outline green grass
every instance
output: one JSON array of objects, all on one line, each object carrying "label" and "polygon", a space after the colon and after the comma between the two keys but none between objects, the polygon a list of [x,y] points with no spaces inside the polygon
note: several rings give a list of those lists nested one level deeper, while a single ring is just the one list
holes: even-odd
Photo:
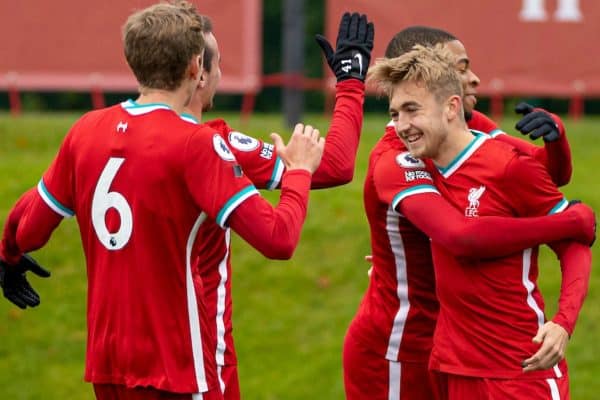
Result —
[{"label": "green grass", "polygon": [[[362,259],[369,251],[368,229],[362,205],[362,185],[369,150],[381,134],[387,119],[383,113],[366,117],[354,182],[343,187],[312,193],[309,213],[299,246],[293,259],[287,262],[269,262],[236,237],[233,244],[234,322],[242,390],[245,399],[343,399],[341,351],[344,334],[367,285],[367,265]],[[53,271],[49,280],[30,279],[42,297],[42,306],[22,312],[3,299],[0,304],[0,399],[88,399],[93,396],[91,386],[82,381],[86,335],[85,324],[86,280],[85,269],[76,222],[71,220],[63,222],[46,247],[34,254],[37,259]],[[25,115],[17,119],[1,113],[0,121],[0,223],[4,223],[7,212],[21,193],[35,184],[53,157],[63,136],[78,115]],[[568,349],[572,399],[596,399],[600,389],[600,340],[600,309],[594,305],[599,303],[600,273],[595,262],[587,301]],[[572,183],[563,190],[569,198],[579,198],[600,210],[600,193],[596,172],[600,164],[600,147],[596,146],[600,119],[589,118],[578,122],[567,121],[575,168]],[[541,257],[541,287],[545,295],[549,316],[554,311],[560,282],[560,272],[555,256],[544,250]],[[232,125],[250,134],[264,137],[273,130],[288,135],[280,116],[256,115],[243,127],[236,115],[226,115]],[[325,132],[329,120],[321,115],[311,115],[305,119]],[[502,125],[508,129],[514,125],[514,120],[505,120]],[[276,202],[277,193],[267,193],[267,197]]]}]

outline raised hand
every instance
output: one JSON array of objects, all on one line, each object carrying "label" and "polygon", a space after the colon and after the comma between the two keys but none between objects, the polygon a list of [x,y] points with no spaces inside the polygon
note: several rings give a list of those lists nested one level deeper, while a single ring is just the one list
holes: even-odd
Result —
[{"label": "raised hand", "polygon": [[536,139],[542,136],[544,141],[551,142],[558,140],[560,137],[560,132],[559,127],[552,117],[549,112],[540,108],[535,108],[529,104],[521,101],[515,108],[515,112],[525,116],[514,127],[524,135],[528,135],[532,139]]},{"label": "raised hand", "polygon": [[374,26],[372,22],[368,22],[365,14],[361,15],[357,13],[350,14],[347,11],[342,17],[340,22],[335,52],[329,42],[324,36],[317,34],[314,38],[322,49],[329,66],[336,77],[338,82],[351,78],[355,78],[364,82],[371,58],[371,52],[373,48],[374,38]]},{"label": "raised hand", "polygon": [[295,127],[292,135],[286,146],[281,137],[276,133],[272,133],[271,136],[277,150],[279,156],[285,164],[287,170],[300,169],[304,169],[312,173],[317,169],[320,163],[324,148],[325,139],[321,137],[318,130],[309,125],[305,125],[298,123]]}]

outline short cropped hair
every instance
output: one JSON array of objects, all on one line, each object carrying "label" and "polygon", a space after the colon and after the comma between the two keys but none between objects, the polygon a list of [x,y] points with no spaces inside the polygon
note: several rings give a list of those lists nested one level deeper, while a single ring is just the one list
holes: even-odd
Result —
[{"label": "short cropped hair", "polygon": [[[215,55],[213,50],[207,46],[204,51],[203,62],[204,69],[210,74],[212,67],[212,60]],[[211,20],[208,16],[204,15],[200,15],[203,25],[203,33],[208,34],[213,32],[213,25]]]},{"label": "short cropped hair", "polygon": [[388,44],[385,53],[385,58],[395,58],[413,49],[415,45],[429,46],[430,47],[439,44],[444,44],[451,41],[458,40],[455,36],[443,30],[425,26],[411,26],[397,33]]},{"label": "short cropped hair", "polygon": [[[213,25],[212,21],[208,16],[196,13],[195,7],[190,3],[186,1],[180,1],[175,4],[187,11],[190,11],[196,14],[197,17],[200,21],[203,27],[201,31],[205,34],[213,33]],[[203,66],[206,71],[210,73],[212,65],[212,60],[214,56],[214,51],[208,47],[205,47],[203,58]]]},{"label": "short cropped hair", "polygon": [[422,85],[436,97],[438,101],[443,101],[453,95],[462,96],[462,86],[460,78],[455,68],[452,53],[441,45],[430,47],[416,45],[413,49],[395,58],[381,58],[368,70],[368,79],[380,87],[390,97],[395,86],[401,82],[408,81]]},{"label": "short cropped hair", "polygon": [[154,5],[132,14],[127,20],[123,28],[124,53],[127,61],[141,87],[168,90],[175,90],[181,85],[187,68],[193,57],[202,55],[205,46],[202,22],[192,5],[183,7],[187,2],[180,1],[176,3],[162,3]]}]

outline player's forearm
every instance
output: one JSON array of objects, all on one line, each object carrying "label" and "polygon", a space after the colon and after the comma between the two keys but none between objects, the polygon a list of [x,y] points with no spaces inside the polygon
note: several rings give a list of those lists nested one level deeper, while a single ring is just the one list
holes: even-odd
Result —
[{"label": "player's forearm", "polygon": [[31,197],[28,205],[22,214],[18,223],[18,227],[16,233],[16,243],[20,252],[24,253],[36,250],[46,244],[55,228],[59,225],[62,220],[62,216],[51,210],[41,197],[36,190]]},{"label": "player's forearm", "polygon": [[434,241],[441,245],[458,257],[481,258],[489,258],[505,256],[542,243],[548,243],[581,235],[582,221],[577,213],[567,211],[549,216],[525,218],[500,217],[492,216],[473,218],[467,218],[459,212],[440,196],[436,194],[422,194],[417,196],[411,196],[402,201],[399,212],[406,216],[410,221]]},{"label": "player's forearm", "polygon": [[20,219],[29,205],[33,197],[37,195],[35,188],[31,188],[20,197],[13,207],[8,216],[4,226],[2,241],[0,243],[0,257],[9,264],[16,264],[19,260],[21,256],[21,252],[17,244],[17,231]]},{"label": "player's forearm", "polygon": [[557,313],[552,320],[566,329],[570,336],[573,333],[578,316],[588,291],[591,268],[591,249],[587,246],[574,242],[560,242],[552,245],[553,250],[559,255],[562,274],[561,288]]},{"label": "player's forearm", "polygon": [[348,79],[336,84],[336,101],[331,123],[326,138],[325,147],[321,163],[313,175],[311,187],[316,188],[323,188],[341,185],[349,182],[353,179],[356,156],[358,148],[363,119],[363,108],[365,88],[364,83],[356,79]]},{"label": "player's forearm", "polygon": [[279,204],[274,208],[260,196],[252,196],[239,205],[230,217],[229,222],[232,229],[267,258],[276,259],[290,259],[299,241],[301,231],[306,215],[310,182],[310,174],[303,170],[287,171],[283,178]]},{"label": "player's forearm", "polygon": [[554,183],[558,186],[563,186],[570,182],[572,174],[572,163],[570,146],[568,142],[562,122],[558,117],[553,114],[550,114],[557,124],[560,134],[559,139],[553,142],[546,142],[544,147],[545,151],[546,163],[547,168]]}]

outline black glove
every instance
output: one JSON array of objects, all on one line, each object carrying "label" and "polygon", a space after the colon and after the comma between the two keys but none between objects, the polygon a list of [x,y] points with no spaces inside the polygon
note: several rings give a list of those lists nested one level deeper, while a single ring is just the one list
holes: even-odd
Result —
[{"label": "black glove", "polygon": [[542,137],[545,142],[552,142],[558,140],[560,137],[560,133],[559,128],[548,112],[541,109],[536,109],[532,106],[524,102],[520,102],[515,108],[515,112],[525,116],[514,127],[524,135],[529,135],[530,139],[535,139]]},{"label": "black glove", "polygon": [[0,259],[0,285],[2,288],[4,296],[10,301],[24,310],[27,306],[34,307],[40,304],[40,300],[39,296],[30,285],[26,278],[26,271],[30,271],[41,277],[49,277],[51,273],[39,265],[34,259],[27,255],[23,254],[17,265],[10,265]]},{"label": "black glove", "polygon": [[351,14],[347,12],[342,17],[340,22],[335,53],[330,44],[324,36],[317,34],[315,39],[321,48],[329,65],[336,77],[338,82],[351,78],[355,78],[364,82],[371,57],[371,52],[373,48],[374,38],[374,26],[372,22],[368,22],[366,15],[360,15],[356,13]]}]

